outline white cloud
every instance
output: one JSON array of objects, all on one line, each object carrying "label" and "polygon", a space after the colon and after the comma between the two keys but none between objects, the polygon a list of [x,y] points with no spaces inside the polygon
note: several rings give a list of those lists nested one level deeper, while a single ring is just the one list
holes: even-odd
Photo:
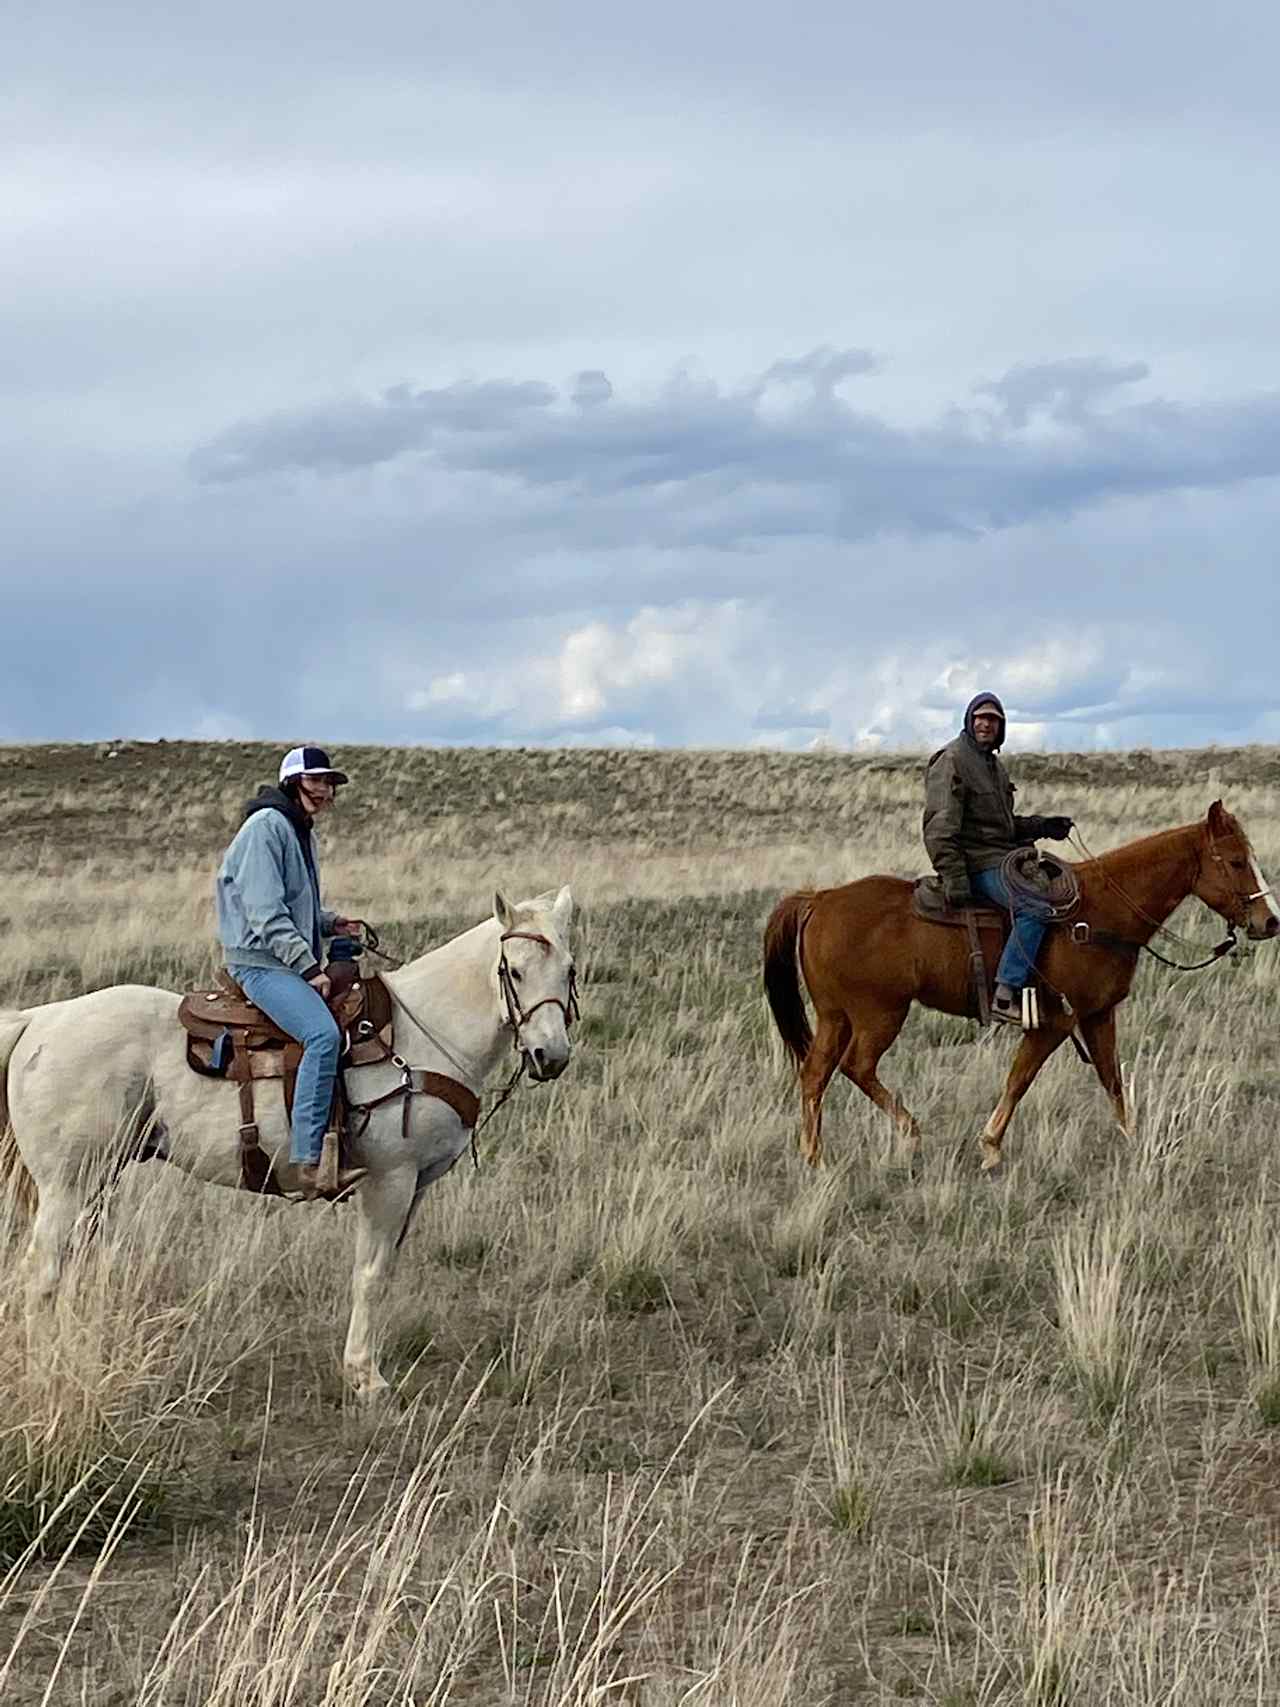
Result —
[{"label": "white cloud", "polygon": [[696,606],[674,611],[642,610],[620,630],[598,621],[567,635],[558,660],[559,716],[565,722],[597,721],[619,703],[625,704],[637,691],[672,690],[673,684],[699,669],[713,669],[729,662],[724,654],[738,620],[737,606],[731,604],[708,609]]},{"label": "white cloud", "polygon": [[607,744],[652,744],[656,735],[632,723],[656,709],[665,725],[675,715],[706,717],[707,703],[728,714],[724,738],[728,739],[734,718],[746,718],[746,702],[736,685],[736,663],[752,624],[737,601],[643,608],[624,622],[593,621],[565,630],[551,651],[515,655],[504,646],[500,670],[452,671],[408,690],[404,702],[409,711],[511,736],[520,728],[563,741],[588,738]]},{"label": "white cloud", "polygon": [[[1204,695],[1201,717],[1214,704],[1211,684],[1199,677],[1190,654],[1158,666],[1144,659],[1142,637],[1129,630],[1085,630],[1074,642],[1058,637],[948,658],[940,638],[909,654],[845,636],[839,620],[818,631],[790,627],[784,614],[758,603],[735,600],[643,608],[630,618],[566,626],[550,643],[523,651],[508,643],[501,650],[501,669],[452,670],[409,690],[406,699],[421,738],[631,745],[670,741],[675,730],[683,742],[804,750],[931,750],[952,737],[971,694],[987,687],[1000,693],[1009,711],[1009,749],[1109,747],[1158,741],[1161,717],[1179,717],[1178,707]],[[1225,713],[1258,729],[1280,727],[1280,711],[1271,717],[1247,694]]]}]

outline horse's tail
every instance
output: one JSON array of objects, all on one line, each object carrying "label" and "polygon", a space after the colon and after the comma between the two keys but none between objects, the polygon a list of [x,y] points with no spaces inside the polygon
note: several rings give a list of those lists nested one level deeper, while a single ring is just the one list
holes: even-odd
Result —
[{"label": "horse's tail", "polygon": [[815,892],[803,889],[784,897],[773,910],[766,927],[764,941],[764,986],[777,1029],[797,1068],[801,1066],[811,1046],[813,1035],[801,989],[798,956],[799,938]]},{"label": "horse's tail", "polygon": [[11,1191],[16,1207],[29,1216],[34,1214],[38,1201],[38,1194],[35,1182],[22,1159],[10,1124],[7,1091],[7,1075],[9,1062],[14,1049],[27,1027],[32,1015],[25,1013],[0,1014],[0,1189]]}]

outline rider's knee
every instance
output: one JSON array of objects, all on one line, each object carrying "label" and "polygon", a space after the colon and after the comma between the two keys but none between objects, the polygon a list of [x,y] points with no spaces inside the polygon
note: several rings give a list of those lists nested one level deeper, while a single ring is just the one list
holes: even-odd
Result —
[{"label": "rider's knee", "polygon": [[340,1050],[341,1034],[338,1025],[328,1009],[317,1013],[307,1026],[305,1034],[299,1040],[307,1051],[315,1050],[320,1056],[331,1056],[336,1061]]}]

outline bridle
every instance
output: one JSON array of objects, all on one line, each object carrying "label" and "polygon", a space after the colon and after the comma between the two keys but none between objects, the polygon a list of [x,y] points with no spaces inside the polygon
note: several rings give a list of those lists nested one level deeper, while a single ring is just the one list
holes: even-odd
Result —
[{"label": "bridle", "polygon": [[[576,968],[571,962],[565,999],[547,996],[526,1010],[520,1004],[504,947],[499,960],[498,979],[506,1010],[505,1026],[512,1031],[518,1059],[515,1069],[493,1104],[471,1130],[470,1143],[473,1166],[479,1167],[476,1138],[515,1092],[530,1062],[520,1036],[521,1029],[544,1005],[558,1006],[564,1016],[566,1031],[580,1015]],[[438,1094],[423,1084],[414,1084],[414,1074],[424,1080],[425,1071],[412,1068],[396,1051],[389,1052],[388,1060],[402,1075],[398,1086],[366,1103],[347,1103],[349,1111],[363,1115],[361,1133],[367,1125],[372,1111],[398,1097],[402,1099],[402,1131],[407,1137],[410,1105],[414,1096]],[[386,986],[391,999],[454,1066],[461,1068],[454,1055],[404,1001],[402,995]],[[533,941],[552,951],[553,943],[541,933],[513,930],[500,936],[500,945],[516,938]],[[393,958],[381,952],[374,928],[362,921],[367,945],[381,959],[391,962]]]},{"label": "bridle", "polygon": [[[1264,886],[1247,894],[1237,889],[1226,860],[1218,847],[1217,839],[1211,830],[1207,830],[1208,849],[1210,856],[1220,869],[1224,884],[1235,907],[1234,915],[1228,915],[1228,921],[1233,931],[1247,928],[1248,907],[1256,901],[1272,896],[1274,892],[1270,886]],[[1203,849],[1197,867],[1197,877],[1203,867]],[[1261,876],[1255,860],[1254,869],[1256,875]]]},{"label": "bridle", "polygon": [[[498,979],[506,1010],[506,1024],[513,1034],[513,1045],[523,1051],[524,1046],[520,1036],[521,1030],[543,1006],[553,1005],[561,1010],[567,1030],[580,1015],[576,974],[576,969],[571,963],[569,971],[566,998],[552,996],[544,998],[526,1010],[521,1004],[504,947],[499,960]],[[501,945],[516,939],[533,941],[551,951],[554,945],[544,934],[512,929],[502,934],[499,940]]]},{"label": "bridle", "polygon": [[[1212,948],[1206,957],[1193,963],[1182,963],[1169,958],[1144,941],[1132,941],[1109,932],[1093,932],[1087,923],[1079,923],[1069,928],[1076,944],[1125,952],[1134,958],[1143,953],[1175,972],[1194,972],[1216,964],[1224,955],[1234,952],[1237,947],[1236,930],[1244,927],[1247,906],[1252,900],[1269,892],[1265,888],[1245,898],[1238,894],[1228,879],[1233,901],[1239,902],[1239,916],[1228,920],[1228,936]],[[1078,829],[1073,829],[1071,839],[1103,878],[1108,887],[1123,900],[1136,916],[1158,933],[1187,949],[1195,950],[1199,946],[1182,937],[1143,909],[1107,871],[1100,858],[1088,847]],[[1208,834],[1211,853],[1226,874],[1226,861],[1217,849],[1211,830]],[[1203,864],[1203,846],[1198,853],[1192,888],[1200,875]]]},{"label": "bridle", "polygon": [[[520,1030],[544,1005],[560,1007],[567,1030],[580,1015],[576,966],[570,964],[566,998],[546,997],[526,1010],[520,1002],[504,947],[498,965],[498,981],[506,1012],[505,1025],[513,1034],[516,1048],[522,1047],[519,1037]],[[455,1066],[459,1065],[452,1054],[421,1020],[407,1006],[400,995],[388,987],[392,1000],[401,1006],[420,1031],[436,1044]],[[533,941],[551,951],[554,945],[543,933],[511,929],[499,937],[500,946],[517,939]],[[379,958],[398,968],[405,963],[381,952],[377,932],[367,922],[361,921],[367,947]]]}]

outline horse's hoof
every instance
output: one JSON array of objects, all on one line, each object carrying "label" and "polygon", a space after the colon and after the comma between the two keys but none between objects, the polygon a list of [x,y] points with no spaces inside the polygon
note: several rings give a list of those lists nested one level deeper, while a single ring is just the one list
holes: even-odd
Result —
[{"label": "horse's hoof", "polygon": [[1003,1157],[1000,1149],[983,1139],[980,1143],[981,1157],[981,1172],[983,1177],[990,1180],[998,1178],[1002,1172]]},{"label": "horse's hoof", "polygon": [[387,1404],[393,1394],[393,1388],[381,1375],[357,1377],[348,1373],[347,1380],[347,1392],[349,1400],[363,1409],[371,1409]]}]

